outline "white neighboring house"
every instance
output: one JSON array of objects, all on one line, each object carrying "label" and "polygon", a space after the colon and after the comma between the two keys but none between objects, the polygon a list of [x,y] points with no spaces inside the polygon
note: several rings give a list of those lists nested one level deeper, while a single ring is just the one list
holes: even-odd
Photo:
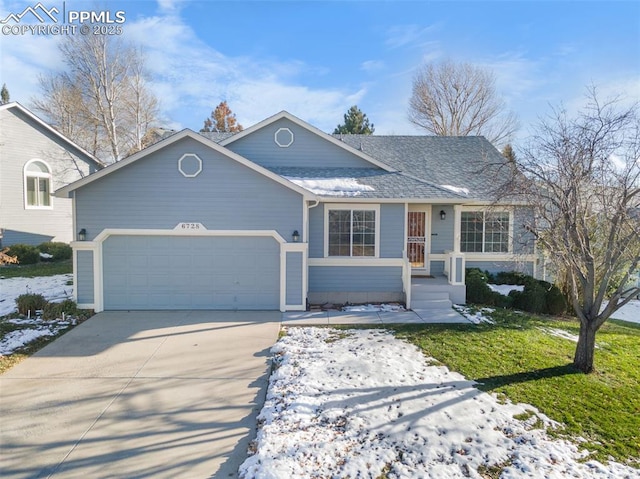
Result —
[{"label": "white neighboring house", "polygon": [[36,245],[46,241],[70,242],[75,239],[71,199],[54,197],[55,190],[91,174],[104,166],[98,159],[67,138],[19,103],[11,102],[0,106],[0,245],[5,246],[20,243]]}]

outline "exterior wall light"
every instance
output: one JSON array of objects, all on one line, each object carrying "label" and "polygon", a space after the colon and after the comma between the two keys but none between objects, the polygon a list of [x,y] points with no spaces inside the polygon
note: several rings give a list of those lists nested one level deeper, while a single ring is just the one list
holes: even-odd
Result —
[{"label": "exterior wall light", "polygon": [[78,233],[78,240],[81,241],[85,241],[86,239],[86,235],[87,233],[85,228],[82,228]]},{"label": "exterior wall light", "polygon": [[446,218],[446,212],[443,210],[441,210],[440,213],[440,218],[441,220],[445,220]]},{"label": "exterior wall light", "polygon": [[298,231],[299,230],[294,230],[294,231],[292,234],[292,238],[293,242],[298,243],[300,239],[300,235]]}]

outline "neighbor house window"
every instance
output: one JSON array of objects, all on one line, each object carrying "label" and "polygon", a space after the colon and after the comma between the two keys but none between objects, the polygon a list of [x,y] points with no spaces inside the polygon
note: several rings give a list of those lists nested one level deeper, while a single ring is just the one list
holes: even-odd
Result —
[{"label": "neighbor house window", "polygon": [[461,252],[468,252],[495,253],[509,253],[509,246],[510,214],[507,212],[496,212],[470,211],[461,213]]},{"label": "neighbor house window", "polygon": [[379,212],[375,209],[329,209],[327,216],[327,232],[328,256],[363,257],[376,257],[377,217]]},{"label": "neighbor house window", "polygon": [[47,164],[38,160],[31,160],[25,167],[24,173],[25,175],[25,186],[26,206],[31,208],[46,207],[51,207],[51,171]]}]

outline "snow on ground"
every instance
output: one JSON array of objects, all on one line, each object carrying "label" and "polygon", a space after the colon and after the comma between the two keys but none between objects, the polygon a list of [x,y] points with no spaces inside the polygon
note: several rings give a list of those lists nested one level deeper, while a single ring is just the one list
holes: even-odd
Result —
[{"label": "snow on ground", "polygon": [[303,188],[315,194],[327,196],[355,197],[366,191],[374,191],[374,188],[368,185],[360,184],[356,178],[308,178],[286,177],[286,179]]},{"label": "snow on ground", "polygon": [[278,367],[271,376],[266,402],[259,416],[261,426],[257,434],[255,453],[240,466],[240,476],[245,479],[308,478],[332,477],[377,478],[386,472],[388,478],[481,478],[477,468],[495,466],[504,467],[503,478],[640,478],[640,471],[617,463],[603,465],[596,461],[578,462],[585,453],[569,442],[550,439],[543,429],[533,429],[532,425],[539,419],[552,428],[553,422],[539,413],[525,421],[515,420],[514,415],[536,410],[528,405],[501,404],[495,397],[475,388],[474,383],[442,366],[436,366],[416,348],[380,330],[356,330],[344,331],[321,328],[289,328],[286,335],[272,348]]},{"label": "snow on ground", "polygon": [[72,274],[56,275],[43,277],[25,278],[21,277],[0,279],[0,317],[16,311],[15,299],[19,296],[26,293],[37,294],[42,294],[49,302],[58,302],[72,297],[73,291],[73,286],[65,284],[74,278]]},{"label": "snow on ground", "polygon": [[405,309],[402,305],[398,304],[366,304],[364,305],[360,305],[346,306],[342,308],[342,311],[355,312],[392,312],[405,311]]},{"label": "snow on ground", "polygon": [[613,314],[611,317],[617,319],[640,324],[640,300],[632,300]]},{"label": "snow on ground", "polygon": [[453,308],[474,324],[487,323],[491,324],[495,324],[495,321],[489,317],[484,315],[483,313],[491,313],[495,311],[494,309],[485,307],[475,312],[470,308],[463,305],[454,304]]},{"label": "snow on ground", "polygon": [[53,336],[66,329],[72,324],[70,321],[63,321],[59,320],[49,321],[45,321],[41,319],[15,319],[13,320],[7,320],[7,322],[23,326],[28,329],[20,329],[7,333],[0,341],[0,356],[11,354],[32,341],[45,336]]},{"label": "snow on ground", "polygon": [[505,296],[509,295],[510,291],[514,290],[517,291],[524,291],[524,285],[509,285],[503,284],[499,285],[495,284],[489,284],[488,285],[491,290],[499,293]]}]

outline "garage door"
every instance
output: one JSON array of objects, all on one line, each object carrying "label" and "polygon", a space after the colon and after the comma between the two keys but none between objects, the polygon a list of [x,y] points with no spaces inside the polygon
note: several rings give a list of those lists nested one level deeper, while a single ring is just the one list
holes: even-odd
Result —
[{"label": "garage door", "polygon": [[224,310],[247,309],[279,310],[280,262],[280,246],[272,237],[227,237],[135,236],[123,235],[108,237],[103,244],[104,306],[105,310],[219,309]]}]

